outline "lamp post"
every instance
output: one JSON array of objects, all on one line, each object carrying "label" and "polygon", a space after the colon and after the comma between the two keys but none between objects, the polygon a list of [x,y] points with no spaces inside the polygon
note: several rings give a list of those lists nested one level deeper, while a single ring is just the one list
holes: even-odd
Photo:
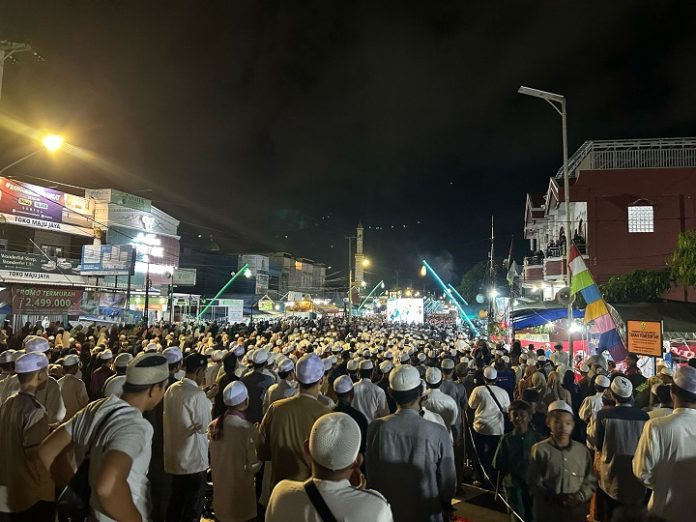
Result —
[{"label": "lamp post", "polygon": [[42,146],[0,169],[0,174],[1,176],[4,172],[36,155],[44,150],[46,150],[52,153],[55,152],[63,146],[64,141],[61,136],[53,134],[48,134],[43,137],[41,141],[42,142]]},{"label": "lamp post", "polygon": [[[567,119],[566,100],[565,96],[524,86],[520,86],[517,93],[542,99],[548,102],[561,117],[562,127],[563,169],[564,195],[565,228],[566,242],[566,272],[567,286],[570,287],[570,268],[569,263],[571,232],[570,204],[569,193],[570,189],[569,184],[568,158]],[[573,308],[572,301],[569,300],[567,307],[567,313],[568,325],[573,319]],[[569,359],[573,361],[572,333],[568,332],[568,339]]]}]

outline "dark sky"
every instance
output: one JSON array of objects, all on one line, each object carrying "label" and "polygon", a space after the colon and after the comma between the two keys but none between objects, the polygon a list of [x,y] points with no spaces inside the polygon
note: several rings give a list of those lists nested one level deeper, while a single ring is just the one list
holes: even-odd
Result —
[{"label": "dark sky", "polygon": [[[491,214],[496,216],[496,249],[504,254],[514,233],[519,256],[523,253],[522,230],[525,192],[542,192],[561,163],[560,118],[544,102],[515,94],[520,83],[568,96],[570,153],[586,140],[696,135],[696,32],[691,2],[606,1],[592,2],[350,1],[115,1],[3,0],[0,6],[0,37],[30,41],[47,61],[37,62],[23,56],[19,65],[6,65],[0,112],[33,127],[62,130],[74,144],[93,152],[100,161],[85,163],[62,154],[54,160],[34,158],[15,171],[92,187],[111,186],[151,196],[157,205],[181,219],[183,232],[209,234],[231,250],[284,250],[346,270],[347,248],[345,238],[360,220],[366,225],[366,248],[375,265],[375,277],[386,277],[388,282],[417,280],[418,258],[425,255],[453,281],[474,262],[486,259]],[[0,129],[0,163],[7,164],[32,145],[7,129]]]}]

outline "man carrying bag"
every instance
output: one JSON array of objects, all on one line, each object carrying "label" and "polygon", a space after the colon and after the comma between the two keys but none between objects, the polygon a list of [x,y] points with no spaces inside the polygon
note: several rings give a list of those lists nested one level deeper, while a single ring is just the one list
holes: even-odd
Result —
[{"label": "man carrying bag", "polygon": [[[147,475],[151,454],[152,426],[143,418],[142,413],[155,407],[162,399],[169,374],[167,361],[161,354],[147,354],[134,358],[128,365],[122,398],[113,396],[89,405],[45,439],[39,449],[39,456],[44,466],[50,470],[57,484],[65,484],[72,473],[69,463],[69,453],[74,452],[76,462],[81,463],[88,458],[88,462],[79,473],[73,477],[65,494],[61,512],[67,515],[70,510],[71,495],[79,518],[79,502],[89,503],[89,516],[95,520],[109,522],[116,520],[120,522],[147,520],[149,515],[148,482]],[[85,470],[90,488],[85,486]]]}]

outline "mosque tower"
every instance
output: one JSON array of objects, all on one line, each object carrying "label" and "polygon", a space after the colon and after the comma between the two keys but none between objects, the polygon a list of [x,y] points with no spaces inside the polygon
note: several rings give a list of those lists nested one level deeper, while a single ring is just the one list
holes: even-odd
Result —
[{"label": "mosque tower", "polygon": [[356,243],[355,264],[355,273],[354,284],[361,284],[364,280],[364,275],[363,271],[364,265],[364,252],[363,248],[364,234],[364,229],[362,223],[360,222],[357,227],[356,234]]}]

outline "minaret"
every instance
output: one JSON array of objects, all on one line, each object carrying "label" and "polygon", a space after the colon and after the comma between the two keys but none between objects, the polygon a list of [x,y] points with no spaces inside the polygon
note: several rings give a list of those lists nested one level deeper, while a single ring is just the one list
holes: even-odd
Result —
[{"label": "minaret", "polygon": [[361,222],[357,225],[356,236],[356,242],[355,265],[355,276],[354,281],[357,285],[364,281],[363,266],[364,256],[363,247],[363,243],[364,229]]}]

